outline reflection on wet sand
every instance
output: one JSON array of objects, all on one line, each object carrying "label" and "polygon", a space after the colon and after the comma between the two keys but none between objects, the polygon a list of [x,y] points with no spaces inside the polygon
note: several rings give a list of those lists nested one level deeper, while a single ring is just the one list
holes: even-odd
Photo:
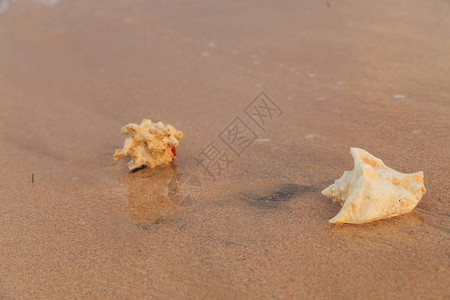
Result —
[{"label": "reflection on wet sand", "polygon": [[177,181],[180,176],[174,164],[167,167],[151,169],[147,168],[129,176],[124,176],[119,178],[119,182],[128,186],[128,210],[132,219],[138,222],[138,226],[145,228],[152,224],[173,220],[177,214],[177,209],[176,196],[179,190],[179,186],[173,183]]},{"label": "reflection on wet sand", "polygon": [[349,247],[363,247],[368,245],[375,246],[392,247],[396,244],[404,242],[409,242],[414,241],[415,237],[414,232],[425,224],[425,219],[414,211],[413,212],[389,219],[376,221],[365,224],[330,224],[330,230],[333,231],[341,242],[342,243]]},{"label": "reflection on wet sand", "polygon": [[145,229],[150,225],[174,220],[178,214],[179,208],[187,207],[193,205],[195,201],[200,199],[201,195],[201,184],[199,178],[195,175],[184,175],[178,171],[176,165],[172,164],[171,165],[152,169],[146,168],[128,176],[123,176],[119,178],[119,182],[126,185],[128,189],[128,208],[130,215],[133,220],[137,221],[139,226]]}]

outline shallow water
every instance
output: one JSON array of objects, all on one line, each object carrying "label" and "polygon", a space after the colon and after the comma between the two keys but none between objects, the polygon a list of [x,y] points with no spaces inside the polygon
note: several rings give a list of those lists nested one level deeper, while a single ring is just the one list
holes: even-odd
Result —
[{"label": "shallow water", "polygon": [[[304,1],[276,4],[265,1],[220,2],[198,1],[187,7],[181,2],[159,3],[152,1],[0,1],[9,5],[0,15],[0,142],[1,159],[0,260],[0,297],[53,298],[143,297],[168,298],[382,298],[448,298],[449,260],[448,152],[449,112],[450,37],[449,4],[444,1],[381,1],[369,4],[346,1]],[[339,211],[339,206],[321,195],[320,191],[352,167],[350,146],[362,147],[382,159],[389,166],[403,172],[424,171],[427,192],[413,213],[364,225],[332,225],[327,222]],[[126,161],[114,162],[111,154],[122,145],[121,126],[144,118],[169,122],[184,132],[175,163],[165,168],[145,169],[129,176]],[[212,170],[215,180],[197,163],[215,145],[222,166]],[[248,130],[238,144],[230,146],[236,124]],[[256,96],[265,91],[265,102]]]}]

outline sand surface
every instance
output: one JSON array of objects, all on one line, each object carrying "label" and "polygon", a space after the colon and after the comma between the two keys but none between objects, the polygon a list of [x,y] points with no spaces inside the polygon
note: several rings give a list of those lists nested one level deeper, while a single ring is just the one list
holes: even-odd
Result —
[{"label": "sand surface", "polygon": [[[450,229],[449,187],[450,75],[450,2],[442,0],[424,1],[235,1],[70,1],[0,0],[0,298],[105,298],[228,299],[296,298],[371,299],[450,299],[449,239]],[[341,209],[319,193],[352,166],[349,147],[362,147],[395,169],[404,172],[424,171],[427,193],[413,213],[364,225],[331,225],[327,222]],[[127,161],[113,162],[112,153],[124,143],[119,127],[131,122],[140,122],[143,117],[172,124],[184,132],[176,162],[166,168],[144,170],[128,176]],[[251,130],[252,142],[237,156],[220,136],[237,116]],[[212,181],[196,160],[211,142],[232,162]],[[264,90],[279,108],[261,129],[243,110]]]}]

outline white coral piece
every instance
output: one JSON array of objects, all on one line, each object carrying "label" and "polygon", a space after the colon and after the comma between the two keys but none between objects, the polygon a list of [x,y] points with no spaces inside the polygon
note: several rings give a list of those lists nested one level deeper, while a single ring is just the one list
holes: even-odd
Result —
[{"label": "white coral piece", "polygon": [[392,217],[407,213],[414,209],[426,191],[423,182],[423,172],[408,174],[401,173],[386,166],[381,159],[375,157],[363,149],[355,148],[351,148],[350,152],[354,160],[354,167],[352,171],[345,171],[342,177],[334,182],[335,183],[322,191],[322,194],[336,202],[340,203],[342,207],[339,213],[328,222],[332,223],[348,223],[359,224]]},{"label": "white coral piece", "polygon": [[131,123],[121,128],[121,132],[126,136],[123,149],[117,149],[114,154],[114,160],[117,161],[122,158],[130,156],[131,160],[128,168],[132,170],[144,166],[150,166],[151,168],[169,163],[175,159],[175,150],[184,134],[181,131],[177,130],[171,125],[165,125],[161,122],[153,123],[148,119],[143,119],[140,125],[133,123]]}]

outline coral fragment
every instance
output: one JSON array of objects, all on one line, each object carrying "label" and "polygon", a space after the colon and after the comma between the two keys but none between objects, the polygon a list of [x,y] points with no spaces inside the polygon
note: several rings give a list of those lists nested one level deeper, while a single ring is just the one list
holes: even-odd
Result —
[{"label": "coral fragment", "polygon": [[161,122],[154,123],[148,119],[143,119],[140,125],[131,123],[121,128],[121,133],[126,136],[123,148],[116,150],[113,156],[115,161],[125,157],[132,157],[129,166],[129,170],[136,170],[148,166],[152,168],[169,163],[175,159],[176,153],[175,149],[178,145],[184,134],[171,125],[166,125]]}]

